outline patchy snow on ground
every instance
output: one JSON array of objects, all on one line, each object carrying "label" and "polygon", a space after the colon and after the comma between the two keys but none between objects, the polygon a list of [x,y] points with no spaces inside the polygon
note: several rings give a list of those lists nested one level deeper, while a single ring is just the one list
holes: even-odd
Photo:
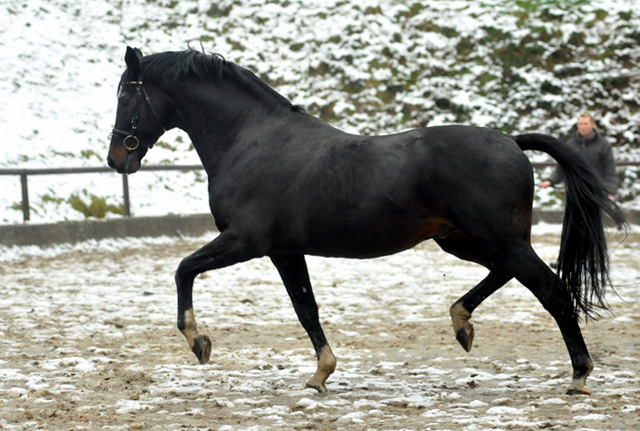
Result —
[{"label": "patchy snow on ground", "polygon": [[[298,323],[277,273],[266,258],[204,274],[195,281],[194,304],[200,329],[214,340],[210,364],[200,366],[175,326],[175,287],[172,275],[181,258],[211,239],[216,233],[198,238],[154,238],[106,240],[48,247],[12,247],[0,249],[0,411],[0,429],[85,430],[266,430],[277,429],[414,430],[633,430],[640,410],[640,357],[638,233],[633,231],[623,243],[619,234],[610,232],[613,283],[619,296],[608,294],[613,313],[581,327],[596,366],[587,384],[594,395],[574,397],[563,395],[572,375],[569,360],[560,335],[551,318],[524,287],[513,281],[485,301],[473,314],[476,336],[473,350],[466,354],[453,338],[447,307],[485,276],[486,270],[441,252],[433,242],[382,259],[362,260],[307,258],[324,329],[338,359],[338,368],[328,381],[328,395],[301,387],[315,369],[315,359],[308,338]],[[541,224],[534,228],[534,247],[545,261],[554,261],[558,248],[559,226]]]}]

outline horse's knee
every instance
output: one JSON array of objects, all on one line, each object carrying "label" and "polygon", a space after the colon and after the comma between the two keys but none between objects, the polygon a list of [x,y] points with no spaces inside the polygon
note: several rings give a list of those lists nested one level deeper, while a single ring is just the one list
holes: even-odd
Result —
[{"label": "horse's knee", "polygon": [[175,281],[178,287],[185,282],[191,279],[191,280],[195,278],[196,274],[193,273],[193,266],[190,261],[188,256],[182,260],[179,264],[174,275]]}]

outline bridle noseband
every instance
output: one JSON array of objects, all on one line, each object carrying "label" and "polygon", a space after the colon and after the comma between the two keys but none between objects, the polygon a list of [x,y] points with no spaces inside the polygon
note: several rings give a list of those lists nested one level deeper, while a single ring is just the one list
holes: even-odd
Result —
[{"label": "bridle noseband", "polygon": [[[115,128],[112,131],[112,135],[115,134],[124,136],[123,145],[130,153],[139,147],[140,142],[136,134],[138,127],[139,118],[141,106],[142,105],[141,100],[144,99],[151,113],[164,132],[166,131],[157,113],[152,105],[148,94],[141,81],[131,81],[120,84],[122,85],[136,85],[136,99],[131,122],[131,131],[127,131]],[[153,144],[148,147],[153,147]]]}]

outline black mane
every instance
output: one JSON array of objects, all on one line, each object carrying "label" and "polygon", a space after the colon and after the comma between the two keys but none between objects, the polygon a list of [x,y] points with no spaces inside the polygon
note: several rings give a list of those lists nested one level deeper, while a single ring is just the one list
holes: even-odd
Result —
[{"label": "black mane", "polygon": [[255,94],[267,96],[281,104],[285,105],[296,111],[305,112],[302,108],[292,105],[290,101],[268,85],[249,70],[226,60],[220,54],[206,54],[193,50],[187,50],[154,54],[142,58],[141,65],[142,73],[146,78],[156,81],[177,81],[192,77],[200,81],[221,84],[230,79],[234,80]]},{"label": "black mane", "polygon": [[207,55],[194,50],[185,50],[187,51],[169,52],[154,54],[144,57],[141,62],[141,67],[144,75],[149,78],[155,80],[165,80],[174,81],[184,79],[192,76],[202,81],[216,81],[221,82],[224,78],[224,73],[226,68],[231,68],[232,63],[227,62],[224,58],[216,54]]}]

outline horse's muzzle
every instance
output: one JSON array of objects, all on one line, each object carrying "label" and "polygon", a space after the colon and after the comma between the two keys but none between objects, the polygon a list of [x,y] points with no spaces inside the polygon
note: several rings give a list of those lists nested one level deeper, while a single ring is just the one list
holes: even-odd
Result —
[{"label": "horse's muzzle", "polygon": [[107,157],[107,163],[110,168],[115,169],[116,169],[116,165],[114,161],[109,154]]},{"label": "horse's muzzle", "polygon": [[140,158],[137,152],[117,150],[118,151],[110,151],[107,157],[107,165],[111,168],[122,174],[130,174],[135,172],[140,169],[141,163]]}]

